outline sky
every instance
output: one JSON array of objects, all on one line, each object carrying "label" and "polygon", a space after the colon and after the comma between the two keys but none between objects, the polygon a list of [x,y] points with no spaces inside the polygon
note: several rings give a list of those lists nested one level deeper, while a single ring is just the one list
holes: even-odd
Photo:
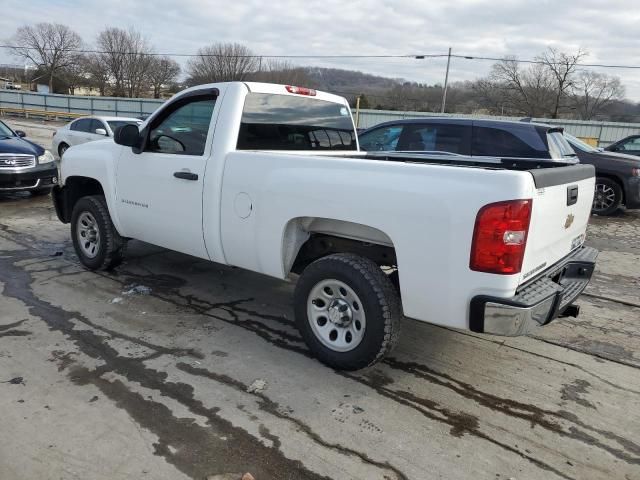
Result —
[{"label": "sky", "polygon": [[[12,34],[19,26],[40,22],[64,23],[80,34],[88,46],[92,46],[98,32],[109,26],[138,29],[153,44],[157,52],[176,53],[195,53],[199,47],[216,42],[236,42],[244,44],[259,55],[393,55],[446,54],[449,47],[458,55],[501,57],[512,55],[522,59],[531,59],[551,46],[571,53],[581,48],[589,53],[584,62],[640,66],[640,10],[628,0],[501,0],[321,0],[226,0],[155,0],[151,2],[139,0],[30,0],[21,3],[19,8],[2,9],[0,17],[0,43],[10,42]],[[444,82],[446,59],[411,59],[295,59],[296,64],[353,69],[375,74],[431,84]],[[452,59],[450,81],[470,80],[488,74],[492,62],[474,60]],[[640,102],[640,70],[596,69],[620,77],[629,99]],[[7,50],[0,48],[0,63],[20,64]]]}]

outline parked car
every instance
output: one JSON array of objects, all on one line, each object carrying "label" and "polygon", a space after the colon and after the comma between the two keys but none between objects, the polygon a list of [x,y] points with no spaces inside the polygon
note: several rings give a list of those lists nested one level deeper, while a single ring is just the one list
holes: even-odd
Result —
[{"label": "parked car", "polygon": [[388,122],[376,126],[360,134],[360,148],[371,150],[422,151],[442,151],[482,158],[493,156],[504,158],[537,159],[554,159],[560,161],[575,161],[574,145],[580,162],[594,165],[598,178],[592,212],[601,215],[611,215],[623,203],[630,208],[638,208],[640,201],[640,192],[637,166],[639,162],[635,158],[608,152],[601,152],[575,138],[565,134],[563,138],[561,129],[528,122],[515,122],[478,119],[428,118]]},{"label": "parked car", "polygon": [[58,171],[52,153],[40,146],[25,139],[26,135],[24,131],[11,129],[8,125],[0,120],[0,192],[30,191],[33,195],[43,195],[49,193],[58,180]]},{"label": "parked car", "polygon": [[593,147],[573,136],[565,133],[565,137],[578,156],[581,163],[594,165],[596,172],[596,180],[594,200],[592,212],[599,215],[610,215],[616,212],[622,204],[628,209],[635,209],[640,208],[640,158],[625,154],[601,150]]},{"label": "parked car", "polygon": [[[59,220],[71,224],[72,242],[82,265],[92,270],[112,268],[122,260],[129,237],[216,262],[232,265],[282,279],[298,274],[294,303],[296,323],[311,352],[333,368],[356,369],[371,365],[388,353],[396,341],[401,316],[487,334],[521,335],[560,316],[576,316],[579,308],[572,303],[588,284],[598,251],[583,246],[595,184],[594,167],[550,160],[526,164],[456,155],[410,156],[367,155],[360,151],[347,99],[301,87],[241,82],[202,85],[182,91],[163,105],[142,126],[126,125],[117,131],[114,142],[94,142],[71,148],[61,160],[62,185],[52,195]],[[529,139],[532,126],[522,125],[523,137],[537,145],[548,141],[566,145],[564,138],[540,126],[533,131],[545,133],[536,141]],[[553,146],[554,154],[563,155],[561,147]]]},{"label": "parked car", "polygon": [[480,159],[492,158],[513,159],[550,160],[567,163],[578,163],[577,156],[563,136],[563,129],[542,124],[498,120],[439,117],[401,120],[387,122],[371,127],[359,135],[360,149],[370,151],[437,152],[467,155]]},{"label": "parked car", "polygon": [[119,127],[131,124],[138,125],[143,122],[137,118],[114,117],[91,116],[87,117],[83,117],[73,121],[56,131],[53,136],[52,151],[57,153],[61,157],[69,147],[92,141],[101,140],[107,137],[113,137],[115,132]]},{"label": "parked car", "polygon": [[640,135],[631,135],[605,147],[605,150],[613,152],[621,153],[629,155],[640,156]]}]

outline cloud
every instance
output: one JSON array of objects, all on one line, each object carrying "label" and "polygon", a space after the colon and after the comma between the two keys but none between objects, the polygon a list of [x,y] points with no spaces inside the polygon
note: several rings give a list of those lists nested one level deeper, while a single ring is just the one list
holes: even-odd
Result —
[{"label": "cloud", "polygon": [[[98,32],[106,26],[131,27],[141,30],[160,52],[193,53],[201,46],[218,41],[233,41],[243,43],[259,54],[319,54],[396,54],[445,53],[450,45],[457,54],[494,56],[515,55],[521,58],[532,58],[549,46],[573,52],[580,47],[589,52],[588,63],[640,64],[640,55],[637,48],[637,26],[640,22],[640,11],[624,0],[580,0],[553,1],[505,0],[499,2],[483,0],[432,0],[425,2],[402,0],[309,0],[243,1],[195,0],[157,0],[153,2],[78,0],[57,1],[32,0],[23,3],[19,9],[5,9],[0,19],[0,32],[13,32],[22,24],[43,21],[66,23],[91,44]],[[367,72],[429,83],[443,82],[446,59],[363,59],[299,60],[295,63],[362,70]],[[492,62],[453,59],[450,79],[454,81],[472,79],[487,73]],[[611,69],[606,72],[620,76],[630,98],[640,101],[640,71]],[[0,63],[15,63],[6,51],[0,51]]]}]

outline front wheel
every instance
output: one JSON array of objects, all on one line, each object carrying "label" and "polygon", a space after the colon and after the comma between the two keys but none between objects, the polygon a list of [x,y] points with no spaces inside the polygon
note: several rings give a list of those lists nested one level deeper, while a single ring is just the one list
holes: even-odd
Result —
[{"label": "front wheel", "polygon": [[111,220],[104,196],[86,196],[77,201],[73,209],[71,221],[71,232],[74,248],[82,264],[90,270],[108,270],[118,265],[122,261],[125,251],[127,242],[116,230]]},{"label": "front wheel", "polygon": [[619,184],[613,180],[605,177],[597,177],[596,179],[594,197],[592,208],[592,213],[603,216],[611,215],[617,211],[622,202],[622,190]]},{"label": "front wheel", "polygon": [[70,146],[63,142],[59,145],[58,149],[58,153],[60,158],[62,158],[64,154]]},{"label": "front wheel", "polygon": [[295,311],[298,328],[311,351],[320,361],[333,368],[345,370],[356,370],[372,365],[392,350],[399,336],[399,323],[402,316],[399,296],[391,281],[373,261],[353,254],[334,254],[315,261],[304,270],[297,284],[295,294]]}]

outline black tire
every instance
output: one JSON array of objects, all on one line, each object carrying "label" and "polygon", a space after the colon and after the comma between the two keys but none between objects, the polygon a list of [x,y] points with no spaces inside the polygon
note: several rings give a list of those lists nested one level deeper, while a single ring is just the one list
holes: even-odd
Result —
[{"label": "black tire", "polygon": [[62,157],[65,152],[69,147],[69,145],[63,142],[59,145],[58,149],[58,153],[60,158],[62,158]]},{"label": "black tire", "polygon": [[[74,206],[71,219],[71,232],[74,248],[82,264],[90,270],[108,270],[114,268],[122,262],[126,249],[127,242],[116,230],[111,220],[105,199],[102,195],[82,197]],[[87,256],[80,244],[83,240],[78,231],[78,223],[80,218],[85,212],[89,213],[95,220],[100,240],[94,257]]]},{"label": "black tire", "polygon": [[594,199],[592,207],[592,213],[602,216],[608,216],[614,214],[620,207],[623,198],[621,186],[615,181],[609,178],[603,177],[597,177],[596,179]]},{"label": "black tire", "polygon": [[41,188],[33,190],[30,191],[30,192],[32,196],[43,196],[48,195],[52,192],[52,187],[44,187],[46,188]]},{"label": "black tire", "polygon": [[[312,263],[302,272],[295,290],[295,315],[298,328],[312,353],[323,363],[333,368],[343,370],[357,370],[372,365],[391,352],[398,340],[400,323],[402,313],[399,295],[386,274],[371,260],[352,254],[335,254],[319,259]],[[335,351],[322,343],[311,325],[307,308],[310,295],[313,289],[321,282],[329,279],[340,281],[353,290],[362,303],[362,308],[366,316],[366,326],[359,344],[350,351]]]}]

